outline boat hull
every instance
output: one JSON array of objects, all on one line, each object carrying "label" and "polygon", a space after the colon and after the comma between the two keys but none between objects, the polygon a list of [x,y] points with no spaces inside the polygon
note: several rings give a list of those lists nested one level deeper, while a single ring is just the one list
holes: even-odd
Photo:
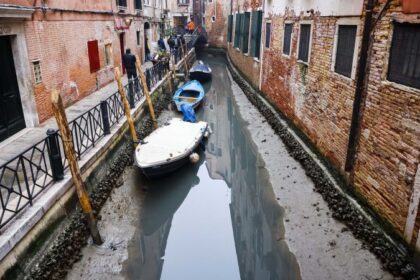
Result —
[{"label": "boat hull", "polygon": [[157,165],[144,168],[140,168],[142,172],[147,178],[152,178],[150,179],[161,177],[169,174],[179,169],[185,165],[189,162],[189,155],[186,155],[186,156],[182,158],[175,161],[164,164]]},{"label": "boat hull", "polygon": [[195,72],[190,72],[190,79],[194,80],[203,81],[207,81],[211,80],[212,76],[211,73],[201,72],[202,71],[197,71]]}]

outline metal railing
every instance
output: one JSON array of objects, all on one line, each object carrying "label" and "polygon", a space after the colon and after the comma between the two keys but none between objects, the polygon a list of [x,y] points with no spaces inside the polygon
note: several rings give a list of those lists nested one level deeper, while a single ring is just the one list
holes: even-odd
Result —
[{"label": "metal railing", "polygon": [[[28,205],[32,205],[35,198],[55,181],[61,180],[64,176],[64,171],[69,167],[64,152],[62,140],[58,130],[49,129],[46,137],[4,164],[0,166],[0,230]],[[116,92],[69,123],[76,155],[79,160],[103,138],[111,133],[111,129],[124,117],[123,105],[119,93]],[[169,70],[169,61],[161,61],[145,71],[147,85],[149,90],[156,86],[165,76]],[[131,80],[124,86],[131,109],[139,103],[143,96],[142,87],[138,77]]]}]

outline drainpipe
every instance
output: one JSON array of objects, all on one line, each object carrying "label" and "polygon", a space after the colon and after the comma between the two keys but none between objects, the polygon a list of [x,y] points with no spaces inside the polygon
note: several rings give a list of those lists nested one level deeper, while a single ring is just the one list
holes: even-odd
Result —
[{"label": "drainpipe", "polygon": [[352,118],[350,130],[349,138],[346,161],[345,166],[345,171],[349,172],[353,170],[355,160],[358,138],[360,130],[360,122],[361,118],[360,114],[364,95],[367,86],[366,81],[368,80],[366,76],[371,34],[372,28],[373,13],[373,9],[375,4],[375,0],[368,0],[366,6],[366,10],[363,33],[362,43],[359,63],[358,68],[355,96],[353,107]]}]

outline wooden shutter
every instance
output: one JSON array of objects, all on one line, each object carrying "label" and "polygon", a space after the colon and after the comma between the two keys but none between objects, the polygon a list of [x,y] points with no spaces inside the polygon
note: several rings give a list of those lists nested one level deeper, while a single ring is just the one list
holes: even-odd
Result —
[{"label": "wooden shutter", "polygon": [[268,48],[270,47],[270,43],[271,31],[271,23],[266,23],[266,34],[265,47]]},{"label": "wooden shutter", "polygon": [[93,73],[99,70],[100,68],[99,52],[98,45],[98,41],[96,40],[92,41],[88,41],[88,52],[90,68],[90,72]]},{"label": "wooden shutter", "polygon": [[290,55],[291,51],[291,37],[293,28],[293,24],[285,24],[284,31],[283,48],[283,54]]},{"label": "wooden shutter", "polygon": [[228,18],[228,27],[227,38],[228,42],[232,42],[232,37],[233,21],[233,15],[229,15]]},{"label": "wooden shutter", "polygon": [[304,62],[308,62],[309,55],[310,39],[311,34],[310,33],[311,29],[311,25],[309,24],[302,24],[300,27],[300,32],[299,47],[298,60],[300,60]]},{"label": "wooden shutter", "polygon": [[243,26],[242,44],[242,49],[243,53],[248,53],[248,48],[249,34],[250,16],[251,15],[250,12],[245,12],[243,17],[243,21],[242,28]]},{"label": "wooden shutter", "polygon": [[135,0],[135,9],[140,10],[142,9],[142,0]]},{"label": "wooden shutter", "polygon": [[394,23],[394,29],[390,55],[388,76],[388,80],[416,88],[420,88],[420,24]]},{"label": "wooden shutter", "polygon": [[338,29],[338,35],[336,51],[335,70],[338,73],[348,77],[351,77],[352,70],[355,45],[356,36],[357,30],[357,26],[347,25],[340,25]]},{"label": "wooden shutter", "polygon": [[234,47],[239,47],[240,41],[240,34],[241,20],[241,16],[240,14],[236,14],[235,30],[235,34]]},{"label": "wooden shutter", "polygon": [[259,58],[260,52],[261,34],[262,16],[263,12],[261,11],[253,11],[252,14],[251,36],[251,56]]}]

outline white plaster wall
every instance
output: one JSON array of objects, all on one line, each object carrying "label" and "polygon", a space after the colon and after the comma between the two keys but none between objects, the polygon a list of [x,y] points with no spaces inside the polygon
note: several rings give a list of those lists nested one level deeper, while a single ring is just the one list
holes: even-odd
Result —
[{"label": "white plaster wall", "polygon": [[319,12],[321,16],[359,16],[362,14],[363,4],[363,0],[265,0],[265,11],[268,13],[272,13],[278,15],[284,15],[286,9],[293,10],[296,15],[298,15],[302,12],[306,13],[305,12],[312,9],[316,12]]}]

